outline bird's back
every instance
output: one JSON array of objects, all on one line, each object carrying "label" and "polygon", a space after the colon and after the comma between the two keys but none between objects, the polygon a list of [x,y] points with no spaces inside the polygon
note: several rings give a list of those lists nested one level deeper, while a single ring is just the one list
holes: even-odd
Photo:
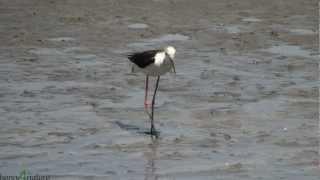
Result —
[{"label": "bird's back", "polygon": [[155,59],[154,58],[156,54],[157,53],[161,51],[159,50],[151,50],[147,51],[135,53],[128,55],[128,59],[133,63],[137,65],[138,67],[143,68],[144,68],[153,63],[154,63]]}]

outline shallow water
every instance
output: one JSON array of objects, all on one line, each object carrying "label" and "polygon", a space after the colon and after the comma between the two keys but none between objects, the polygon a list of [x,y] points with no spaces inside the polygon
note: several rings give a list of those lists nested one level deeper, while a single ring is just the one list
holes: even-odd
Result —
[{"label": "shallow water", "polygon": [[252,22],[252,23],[256,22],[260,22],[263,20],[253,17],[246,17],[248,18],[243,18],[242,21],[247,22]]},{"label": "shallow water", "polygon": [[306,29],[291,29],[290,32],[294,34],[301,35],[309,35],[316,34],[316,32],[312,30]]},{"label": "shallow water", "polygon": [[[279,46],[274,46],[265,50],[265,51],[276,54],[280,54],[286,56],[297,56],[306,57],[310,58],[312,53],[313,52],[307,51],[309,50],[304,50],[300,47],[299,46],[287,45],[277,45]],[[315,58],[317,58],[317,56],[312,56]]]},{"label": "shallow water", "polygon": [[143,39],[138,42],[131,43],[127,45],[128,47],[133,48],[138,48],[140,49],[145,48],[149,48],[149,49],[153,47],[154,48],[159,48],[160,45],[163,44],[163,46],[167,44],[169,44],[173,42],[180,41],[185,41],[189,40],[189,37],[181,34],[166,34],[159,37],[150,39]]},{"label": "shallow water", "polygon": [[[54,175],[58,178],[91,179],[186,179],[192,180],[207,179],[311,179],[319,179],[318,104],[318,59],[313,55],[314,49],[313,44],[293,45],[302,36],[288,32],[288,39],[266,35],[275,25],[266,18],[246,19],[246,22],[236,21],[245,17],[253,17],[260,12],[248,7],[253,13],[231,11],[224,9],[232,6],[226,2],[205,9],[207,5],[197,10],[198,4],[188,5],[190,12],[197,12],[190,16],[180,8],[176,9],[181,15],[173,27],[169,28],[168,22],[174,16],[166,16],[172,12],[166,1],[156,1],[157,6],[142,4],[134,7],[130,3],[127,10],[132,16],[119,16],[116,12],[124,12],[117,3],[107,14],[104,8],[104,2],[82,5],[89,11],[79,18],[63,8],[74,6],[68,4],[56,4],[64,18],[60,18],[50,21],[38,18],[36,23],[43,22],[41,31],[31,40],[26,39],[18,44],[12,44],[15,40],[4,42],[0,47],[0,171],[1,175],[17,175],[23,169],[27,169],[31,174]],[[163,47],[168,44],[174,45],[177,49],[177,55],[175,61],[177,74],[162,75],[156,103],[155,116],[156,129],[160,132],[159,140],[153,140],[144,133],[149,129],[150,123],[143,106],[145,75],[130,73],[130,66],[124,54],[137,50]],[[146,11],[150,15],[138,21],[134,10],[149,7],[166,6],[168,11],[163,17],[164,21]],[[0,26],[23,26],[19,22],[11,21]],[[145,22],[149,28],[142,28],[142,24],[132,26],[132,22]],[[302,18],[296,25],[299,30],[300,23],[311,20]],[[48,5],[42,6],[38,9],[47,10]],[[15,9],[9,9],[1,13],[9,13]],[[188,22],[194,15],[196,20]],[[22,5],[13,3],[13,7]],[[33,22],[33,18],[27,20]]]},{"label": "shallow water", "polygon": [[148,25],[147,24],[139,23],[135,23],[137,24],[132,24],[128,25],[128,28],[135,29],[143,29],[148,28]]}]

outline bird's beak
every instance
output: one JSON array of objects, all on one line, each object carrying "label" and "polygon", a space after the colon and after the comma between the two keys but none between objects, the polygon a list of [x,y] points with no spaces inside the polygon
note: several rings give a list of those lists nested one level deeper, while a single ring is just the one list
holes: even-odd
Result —
[{"label": "bird's beak", "polygon": [[172,65],[173,72],[176,74],[175,66],[174,62],[172,58],[169,58]]}]

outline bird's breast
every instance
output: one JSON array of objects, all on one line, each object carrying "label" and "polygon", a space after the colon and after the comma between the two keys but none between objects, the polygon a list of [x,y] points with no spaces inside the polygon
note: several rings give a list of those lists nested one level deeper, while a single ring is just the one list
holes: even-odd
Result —
[{"label": "bird's breast", "polygon": [[155,76],[162,75],[170,71],[171,70],[171,66],[170,62],[164,61],[163,63],[159,65],[153,64],[150,65],[143,69],[142,70],[144,73],[150,76]]}]

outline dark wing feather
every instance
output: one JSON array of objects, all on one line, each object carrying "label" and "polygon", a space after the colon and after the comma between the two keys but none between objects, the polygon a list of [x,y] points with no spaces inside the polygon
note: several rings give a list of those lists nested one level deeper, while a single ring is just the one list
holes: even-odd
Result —
[{"label": "dark wing feather", "polygon": [[135,53],[128,55],[128,59],[133,63],[137,65],[138,67],[143,68],[144,68],[149,65],[153,63],[154,63],[154,58],[156,53],[160,52],[160,50],[150,50],[148,51],[147,51]]}]

